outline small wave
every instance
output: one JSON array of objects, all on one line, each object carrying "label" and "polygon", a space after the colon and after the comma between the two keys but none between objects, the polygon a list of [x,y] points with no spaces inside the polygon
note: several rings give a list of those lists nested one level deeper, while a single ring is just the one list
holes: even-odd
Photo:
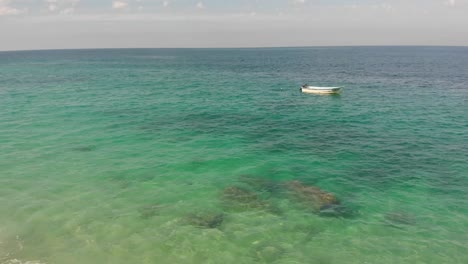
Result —
[{"label": "small wave", "polygon": [[1,262],[1,264],[46,264],[45,262],[35,261],[24,261],[16,259],[10,259],[5,262]]}]

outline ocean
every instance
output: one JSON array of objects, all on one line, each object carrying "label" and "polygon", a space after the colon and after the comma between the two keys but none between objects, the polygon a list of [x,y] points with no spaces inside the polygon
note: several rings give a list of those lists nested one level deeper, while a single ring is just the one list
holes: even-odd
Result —
[{"label": "ocean", "polygon": [[[0,263],[58,264],[131,263],[411,263],[468,263],[468,47],[311,47],[305,48],[232,49],[118,49],[27,51],[0,52]],[[340,96],[300,94],[299,88],[303,83],[319,86],[344,86]]]}]

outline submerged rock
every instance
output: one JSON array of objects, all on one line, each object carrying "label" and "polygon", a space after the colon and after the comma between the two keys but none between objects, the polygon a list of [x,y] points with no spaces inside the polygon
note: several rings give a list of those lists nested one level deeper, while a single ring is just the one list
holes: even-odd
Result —
[{"label": "submerged rock", "polygon": [[316,213],[320,213],[324,215],[331,215],[336,216],[340,215],[340,211],[344,211],[344,206],[342,206],[340,202],[334,194],[322,190],[318,187],[309,185],[306,185],[299,181],[291,181],[284,184],[287,188],[294,197],[314,212]]},{"label": "submerged rock", "polygon": [[226,209],[235,210],[241,210],[252,209],[265,210],[277,214],[279,213],[278,209],[268,202],[261,199],[255,192],[242,188],[235,186],[230,186],[225,188],[222,194],[222,198],[223,204]]},{"label": "submerged rock", "polygon": [[254,242],[253,249],[254,258],[258,261],[262,263],[272,263],[280,259],[285,252],[284,248],[278,245],[272,243],[264,242]]},{"label": "submerged rock", "polygon": [[189,215],[185,217],[185,222],[194,226],[200,227],[203,228],[217,228],[223,223],[224,219],[224,214],[222,213],[198,213],[196,214],[189,214]]},{"label": "submerged rock", "polygon": [[165,205],[155,204],[151,204],[149,205],[143,206],[143,207],[139,209],[140,217],[144,219],[147,219],[159,214],[160,208],[161,210],[164,206]]},{"label": "submerged rock", "polygon": [[278,182],[271,180],[263,178],[256,177],[249,175],[243,175],[239,177],[239,181],[247,184],[256,190],[263,192],[275,193],[280,191],[281,187],[281,186]]},{"label": "submerged rock", "polygon": [[258,202],[259,200],[258,195],[252,191],[242,188],[235,186],[230,186],[226,188],[225,188],[223,192],[222,197],[225,202],[232,202],[246,204],[254,204]]}]

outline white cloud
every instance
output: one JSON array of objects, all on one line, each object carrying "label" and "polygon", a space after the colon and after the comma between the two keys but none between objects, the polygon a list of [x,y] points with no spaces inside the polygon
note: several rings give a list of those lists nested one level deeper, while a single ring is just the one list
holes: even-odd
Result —
[{"label": "white cloud", "polygon": [[81,1],[79,0],[46,0],[44,1],[50,4],[64,5],[75,6]]},{"label": "white cloud", "polygon": [[72,7],[70,8],[66,8],[60,11],[60,14],[69,15],[74,13],[74,8]]},{"label": "white cloud", "polygon": [[124,8],[128,6],[128,3],[123,1],[114,1],[112,4],[112,8],[116,9],[120,9]]},{"label": "white cloud", "polygon": [[50,4],[48,7],[48,10],[52,12],[56,11],[58,7],[56,7],[58,6],[54,4]]},{"label": "white cloud", "polygon": [[456,5],[456,1],[454,0],[448,0],[446,3],[447,5],[452,6],[452,7]]},{"label": "white cloud", "polygon": [[45,0],[48,6],[47,9],[51,12],[56,12],[62,14],[69,14],[74,13],[74,12],[76,5],[81,1],[79,0]]},{"label": "white cloud", "polygon": [[198,2],[196,6],[198,9],[204,9],[205,7],[203,3],[204,2]]},{"label": "white cloud", "polygon": [[7,0],[0,0],[0,16],[9,15],[17,15],[25,12],[23,11],[25,10],[20,10],[9,5],[11,1]]},{"label": "white cloud", "polygon": [[0,16],[7,15],[16,15],[22,13],[20,9],[19,11],[18,9],[7,6],[0,6]]},{"label": "white cloud", "polygon": [[303,4],[307,1],[303,0],[293,0],[293,3],[296,4]]},{"label": "white cloud", "polygon": [[383,9],[388,10],[392,10],[393,8],[393,6],[387,3],[383,3],[379,6]]},{"label": "white cloud", "polygon": [[[0,0],[0,49],[107,47],[170,47],[174,46],[197,47],[214,45],[221,46],[319,45],[468,45],[468,34],[463,34],[468,24],[468,0],[353,0],[349,1],[285,0],[221,1],[216,6],[209,5],[214,0],[156,0],[100,0],[105,5],[99,4],[97,0],[83,0],[79,2],[68,0]],[[113,9],[113,2],[123,2],[126,7],[121,4],[116,6],[123,9]],[[144,6],[143,11],[138,11],[138,6]],[[63,35],[59,42],[55,36]]]}]

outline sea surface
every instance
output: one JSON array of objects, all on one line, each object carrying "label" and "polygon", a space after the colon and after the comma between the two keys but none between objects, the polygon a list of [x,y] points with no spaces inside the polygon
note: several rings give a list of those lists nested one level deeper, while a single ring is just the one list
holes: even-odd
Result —
[{"label": "sea surface", "polygon": [[[30,51],[0,52],[0,264],[205,263],[347,263],[435,263],[468,263],[468,47],[318,47],[312,48],[229,49],[127,49]],[[344,86],[343,94],[336,96],[301,94],[298,88],[304,83],[321,86]]]}]

